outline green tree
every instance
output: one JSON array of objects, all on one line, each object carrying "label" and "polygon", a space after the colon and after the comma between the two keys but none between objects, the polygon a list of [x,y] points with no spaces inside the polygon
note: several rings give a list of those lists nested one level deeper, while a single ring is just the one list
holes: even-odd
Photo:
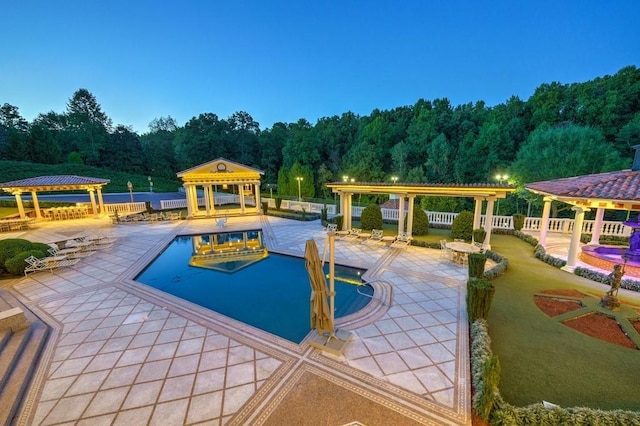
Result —
[{"label": "green tree", "polygon": [[108,133],[112,127],[112,122],[102,110],[94,95],[90,93],[87,89],[79,89],[74,93],[72,97],[68,102],[66,111],[68,131],[70,132],[73,140],[73,144],[84,159],[86,164],[96,166],[101,165],[101,159],[103,150],[108,137]]}]

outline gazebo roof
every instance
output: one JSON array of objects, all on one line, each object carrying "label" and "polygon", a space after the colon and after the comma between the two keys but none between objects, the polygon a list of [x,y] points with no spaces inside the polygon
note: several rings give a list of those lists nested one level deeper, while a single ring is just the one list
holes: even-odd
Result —
[{"label": "gazebo roof", "polygon": [[378,182],[333,182],[325,185],[334,192],[344,192],[356,194],[400,194],[424,196],[479,197],[488,197],[505,198],[507,194],[516,190],[515,186],[491,183],[475,183],[469,184],[447,183],[402,183],[398,182],[394,183]]},{"label": "gazebo roof", "polygon": [[0,184],[0,188],[7,192],[24,191],[47,191],[74,190],[92,188],[103,186],[109,183],[109,179],[96,178],[72,175],[59,175],[57,176],[42,176],[7,182]]},{"label": "gazebo roof", "polygon": [[534,193],[550,197],[571,204],[592,207],[601,207],[619,209],[640,209],[640,171],[626,170],[617,171],[536,182],[525,185],[526,189]]}]

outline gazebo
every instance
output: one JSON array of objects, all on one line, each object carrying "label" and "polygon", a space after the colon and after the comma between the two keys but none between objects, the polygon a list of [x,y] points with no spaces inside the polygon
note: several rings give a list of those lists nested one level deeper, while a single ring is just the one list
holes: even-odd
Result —
[{"label": "gazebo", "polygon": [[[24,207],[21,195],[24,193],[31,193],[36,217],[36,220],[41,220],[42,216],[39,205],[37,195],[38,192],[85,190],[89,193],[93,213],[96,217],[100,212],[105,212],[104,203],[102,195],[102,187],[111,182],[109,179],[105,179],[72,175],[61,175],[57,176],[42,176],[7,182],[0,184],[0,189],[12,194],[15,196],[20,216],[24,220],[26,217]],[[98,197],[99,210],[98,210],[95,196],[96,192]]]},{"label": "gazebo", "polygon": [[605,210],[609,209],[631,211],[640,211],[640,162],[636,151],[636,160],[631,170],[624,170],[537,182],[525,185],[525,189],[543,197],[543,210],[540,230],[539,243],[545,247],[552,201],[558,201],[571,205],[575,215],[566,267],[562,268],[571,272],[575,269],[580,250],[580,239],[585,212],[596,209],[595,221],[590,244],[597,244],[600,238]]},{"label": "gazebo", "polygon": [[475,201],[473,229],[480,228],[483,202],[487,201],[485,225],[486,237],[483,245],[490,249],[490,239],[491,235],[494,204],[496,200],[506,198],[507,194],[516,190],[515,186],[502,184],[482,183],[475,184],[403,183],[398,182],[388,183],[338,182],[326,184],[332,191],[340,196],[340,211],[344,213],[343,230],[349,230],[352,225],[352,195],[357,194],[386,194],[398,197],[398,234],[405,232],[404,223],[404,214],[408,215],[406,232],[410,235],[412,234],[414,201],[416,196],[472,197]]},{"label": "gazebo", "polygon": [[[228,214],[260,214],[260,179],[264,172],[223,158],[216,159],[177,173],[177,175],[183,182],[186,194],[188,217],[217,217]],[[220,211],[215,208],[217,189],[232,190],[233,195],[237,194],[239,209]],[[199,209],[198,192],[204,193],[204,210]]]}]

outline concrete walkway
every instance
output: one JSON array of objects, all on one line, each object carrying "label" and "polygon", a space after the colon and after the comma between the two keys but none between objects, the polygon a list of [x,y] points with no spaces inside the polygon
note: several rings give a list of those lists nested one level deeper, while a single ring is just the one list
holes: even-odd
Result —
[{"label": "concrete walkway", "polygon": [[[323,424],[340,425],[358,421],[364,425],[408,424],[471,424],[467,319],[464,304],[467,270],[439,256],[441,251],[422,248],[391,249],[336,240],[336,263],[369,269],[366,278],[376,281],[380,296],[359,313],[338,321],[338,327],[353,332],[353,339],[342,358],[325,355],[307,345],[311,334],[299,345],[136,282],[132,279],[177,235],[217,232],[214,220],[206,220],[112,225],[104,219],[85,219],[71,221],[43,223],[31,231],[0,234],[0,238],[21,238],[50,243],[64,240],[83,233],[100,231],[118,238],[115,245],[86,258],[72,268],[34,274],[2,284],[55,329],[20,412],[19,424],[147,424],[170,425],[193,424]],[[326,238],[318,222],[297,222],[269,217],[229,218],[226,231],[262,228],[270,251],[303,256],[306,238],[314,238],[322,254]],[[315,401],[323,397],[328,402],[320,408]]]}]

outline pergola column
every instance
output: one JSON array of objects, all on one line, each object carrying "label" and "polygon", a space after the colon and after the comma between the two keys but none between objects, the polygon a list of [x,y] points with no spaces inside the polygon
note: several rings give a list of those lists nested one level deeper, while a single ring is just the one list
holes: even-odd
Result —
[{"label": "pergola column", "polygon": [[491,239],[493,216],[493,209],[494,205],[495,197],[489,197],[487,203],[485,222],[485,227],[486,236],[484,241],[483,246],[487,251],[491,249],[490,239]]},{"label": "pergola column", "polygon": [[37,220],[39,220],[42,218],[39,205],[39,202],[37,198],[37,194],[36,191],[31,191],[32,199]]},{"label": "pergola column", "polygon": [[408,209],[407,228],[407,232],[410,237],[412,235],[413,219],[414,205],[415,195],[409,195],[408,198]]},{"label": "pergola column", "polygon": [[101,214],[105,214],[106,212],[104,204],[103,193],[102,195],[101,187],[97,187],[96,189],[97,193],[99,206],[100,208],[100,212]]},{"label": "pergola column", "polygon": [[205,209],[206,215],[209,216],[211,215],[210,206],[211,203],[210,198],[209,186],[208,185],[204,185],[203,187],[204,191]]},{"label": "pergola column", "polygon": [[253,184],[254,192],[254,196],[256,207],[256,212],[260,212],[262,208],[261,202],[260,183],[258,182]]},{"label": "pergola column", "polygon": [[239,199],[240,201],[241,214],[245,215],[245,208],[244,189],[244,184],[238,184]]},{"label": "pergola column", "polygon": [[542,217],[540,227],[540,233],[539,244],[546,248],[546,239],[548,231],[549,225],[549,219],[551,208],[552,199],[548,197],[544,197],[543,200],[544,201],[543,208]]},{"label": "pergola column", "polygon": [[211,216],[216,214],[215,203],[215,194],[214,189],[212,184],[209,184],[207,188],[209,196],[210,208],[210,212]]},{"label": "pergola column", "polygon": [[405,198],[404,194],[400,195],[399,194],[398,213],[398,235],[401,235],[404,231],[404,220]]},{"label": "pergola column", "polygon": [[185,189],[186,200],[187,210],[187,216],[192,218],[193,214],[193,209],[192,202],[193,204],[192,197],[193,197],[192,190],[192,185],[183,185]]},{"label": "pergola column", "polygon": [[97,206],[95,196],[95,190],[92,188],[88,190],[91,204],[93,213],[93,214],[96,218],[99,214],[97,210]]},{"label": "pergola column", "polygon": [[482,206],[484,199],[480,197],[474,197],[475,203],[474,214],[473,225],[473,229],[479,229],[481,226],[481,222]]},{"label": "pergola column", "polygon": [[26,219],[26,215],[24,209],[23,203],[21,197],[21,193],[20,191],[16,191],[15,190],[14,195],[16,199],[16,203],[18,208],[19,214],[22,219]]},{"label": "pergola column", "polygon": [[592,236],[591,241],[587,244],[592,245],[598,245],[602,229],[603,220],[604,216],[605,210],[604,208],[597,208],[596,212],[595,221],[592,231]]},{"label": "pergola column", "polygon": [[345,204],[344,225],[344,229],[348,230],[352,228],[352,193],[345,193]]},{"label": "pergola column", "polygon": [[590,209],[576,206],[571,209],[575,211],[574,226],[570,243],[569,250],[567,257],[567,263],[562,269],[569,272],[573,272],[574,271],[580,247],[579,248],[581,234],[584,220],[584,213]]}]

